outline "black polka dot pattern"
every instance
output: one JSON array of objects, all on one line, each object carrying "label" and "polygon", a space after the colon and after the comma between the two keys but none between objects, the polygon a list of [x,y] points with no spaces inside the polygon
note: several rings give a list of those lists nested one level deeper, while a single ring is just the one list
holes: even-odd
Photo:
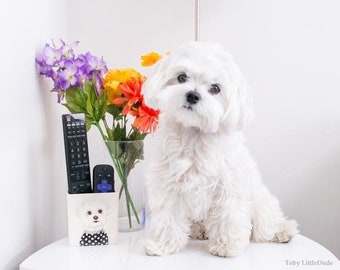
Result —
[{"label": "black polka dot pattern", "polygon": [[96,232],[92,233],[86,232],[82,235],[80,242],[80,246],[87,246],[104,245],[108,245],[108,236],[106,232],[102,230],[100,232]]}]

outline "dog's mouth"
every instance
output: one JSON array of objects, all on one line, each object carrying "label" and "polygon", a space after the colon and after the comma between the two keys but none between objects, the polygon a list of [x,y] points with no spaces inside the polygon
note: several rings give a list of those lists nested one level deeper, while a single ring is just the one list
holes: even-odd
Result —
[{"label": "dog's mouth", "polygon": [[100,221],[96,220],[92,222],[97,223]]},{"label": "dog's mouth", "polygon": [[193,110],[192,106],[190,105],[185,104],[184,106],[183,104],[183,108],[187,109],[188,110]]}]

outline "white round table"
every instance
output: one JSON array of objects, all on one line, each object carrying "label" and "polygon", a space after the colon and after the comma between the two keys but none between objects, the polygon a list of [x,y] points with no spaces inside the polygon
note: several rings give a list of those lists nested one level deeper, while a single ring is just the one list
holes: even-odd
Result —
[{"label": "white round table", "polygon": [[179,270],[183,269],[204,270],[210,269],[237,270],[259,269],[260,270],[298,269],[321,270],[340,270],[340,264],[338,260],[332,253],[322,246],[315,242],[301,235],[297,235],[292,242],[287,244],[269,243],[251,243],[242,256],[233,259],[217,257],[209,254],[207,250],[207,241],[191,240],[186,249],[182,252],[177,254],[160,257],[149,256],[145,255],[142,244],[145,235],[144,231],[129,233],[119,233],[119,244],[108,246],[82,247],[69,247],[67,238],[57,241],[43,248],[32,255],[23,262],[20,266],[20,270],[78,270],[93,269],[104,270],[108,269],[113,270],[127,269],[140,270],[144,269],[151,270],[161,270],[172,269]]}]

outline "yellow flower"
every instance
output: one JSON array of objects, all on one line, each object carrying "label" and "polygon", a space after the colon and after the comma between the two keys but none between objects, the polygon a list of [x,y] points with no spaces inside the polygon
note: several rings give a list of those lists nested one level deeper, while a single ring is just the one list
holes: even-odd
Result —
[{"label": "yellow flower", "polygon": [[141,58],[142,62],[141,63],[142,66],[151,66],[153,65],[162,58],[162,56],[156,52],[151,52],[145,55],[142,55]]},{"label": "yellow flower", "polygon": [[138,78],[142,75],[139,72],[131,68],[127,68],[125,69],[112,69],[107,72],[104,78],[103,85],[104,89],[107,91],[109,104],[110,103],[111,104],[114,99],[120,97],[121,97],[122,93],[119,89],[119,85],[126,82],[127,81],[132,78]]}]

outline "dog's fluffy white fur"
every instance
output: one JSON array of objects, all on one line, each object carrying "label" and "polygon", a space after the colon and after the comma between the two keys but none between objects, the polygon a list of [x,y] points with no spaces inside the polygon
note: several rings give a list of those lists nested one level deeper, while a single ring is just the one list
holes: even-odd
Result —
[{"label": "dog's fluffy white fur", "polygon": [[145,245],[146,253],[150,255],[166,255],[180,251],[185,247],[190,237],[197,239],[208,239],[208,247],[211,254],[226,257],[232,257],[240,255],[248,245],[250,239],[257,242],[273,241],[278,242],[288,242],[298,232],[295,220],[287,220],[280,208],[278,201],[268,190],[262,181],[257,167],[244,144],[242,131],[251,118],[252,114],[248,86],[243,76],[229,54],[222,49],[220,45],[206,42],[194,42],[183,46],[160,61],[145,83],[142,90],[147,105],[161,110],[158,129],[150,140],[151,147],[146,147],[148,162],[146,182],[151,219],[149,237]]}]

